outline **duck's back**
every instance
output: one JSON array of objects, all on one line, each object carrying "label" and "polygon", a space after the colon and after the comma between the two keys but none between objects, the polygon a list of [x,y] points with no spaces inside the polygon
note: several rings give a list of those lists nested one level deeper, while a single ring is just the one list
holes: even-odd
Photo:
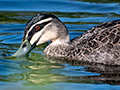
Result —
[{"label": "duck's back", "polygon": [[99,63],[114,65],[120,65],[120,20],[115,20],[117,21],[112,21],[101,24],[92,28],[86,32],[82,35],[72,40],[71,41],[75,48],[74,50],[75,54],[76,52],[75,57],[78,59],[82,61],[96,62]]}]

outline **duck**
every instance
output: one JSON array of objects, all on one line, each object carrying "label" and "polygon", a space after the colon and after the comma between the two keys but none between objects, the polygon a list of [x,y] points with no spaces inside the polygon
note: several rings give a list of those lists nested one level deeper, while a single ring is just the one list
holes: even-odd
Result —
[{"label": "duck", "polygon": [[68,60],[73,60],[81,62],[85,62],[102,64],[111,65],[120,65],[120,20],[108,21],[93,27],[81,35],[70,40],[70,36],[68,32],[68,30],[64,23],[56,16],[52,14],[46,13],[40,13],[30,19],[27,23],[25,27],[24,34],[22,39],[22,43],[20,47],[16,53],[12,55],[12,56],[16,57],[25,55],[27,54],[37,46],[38,46],[46,42],[50,41],[52,42],[48,45],[46,47],[43,52],[44,52],[45,55],[53,57],[64,58]]}]

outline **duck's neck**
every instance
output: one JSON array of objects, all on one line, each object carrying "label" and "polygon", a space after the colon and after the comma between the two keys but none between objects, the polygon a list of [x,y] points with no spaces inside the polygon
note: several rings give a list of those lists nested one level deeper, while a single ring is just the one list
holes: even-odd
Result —
[{"label": "duck's neck", "polygon": [[69,34],[64,38],[61,38],[54,40],[53,39],[51,44],[53,45],[60,44],[66,44],[71,43],[70,39]]},{"label": "duck's neck", "polygon": [[69,35],[67,36],[65,37],[67,38],[62,39],[60,38],[54,41],[45,48],[44,53],[47,55],[60,57],[64,57],[68,55],[68,52],[71,46],[71,43]]}]

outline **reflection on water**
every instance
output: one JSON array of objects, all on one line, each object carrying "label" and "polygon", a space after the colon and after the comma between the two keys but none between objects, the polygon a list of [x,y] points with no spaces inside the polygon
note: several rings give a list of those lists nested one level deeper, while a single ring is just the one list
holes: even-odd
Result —
[{"label": "reflection on water", "polygon": [[[41,56],[38,54],[36,54],[32,53],[30,58],[25,57],[21,58],[18,58],[17,62],[15,59],[17,58],[11,58],[14,60],[10,60],[6,59],[2,60],[1,58],[1,66],[0,64],[1,69],[1,73],[0,77],[1,81],[10,82],[17,82],[22,80],[27,82],[23,84],[26,85],[44,85],[57,82],[74,82],[78,83],[82,82],[83,83],[87,83],[87,81],[92,82],[89,80],[85,81],[83,77],[83,79],[79,76],[86,76],[101,75],[97,73],[92,73],[87,71],[83,71],[85,70],[85,67],[76,66],[72,66],[66,63],[60,63],[52,61],[49,61],[43,58],[43,56]],[[8,71],[7,73],[5,72]]]},{"label": "reflection on water", "polygon": [[0,3],[0,59],[0,90],[13,90],[13,89],[20,90],[74,90],[94,90],[98,89],[100,90],[102,89],[107,90],[105,89],[112,90],[119,90],[120,86],[120,66],[107,66],[98,64],[72,61],[65,60],[63,59],[44,56],[43,51],[45,47],[48,43],[46,43],[42,45],[35,48],[29,55],[30,56],[15,58],[10,58],[6,57],[9,56],[16,52],[19,47],[22,40],[23,33],[25,25],[26,22],[33,16],[39,13],[46,12],[48,12],[57,16],[65,23],[69,30],[70,38],[72,39],[82,34],[89,29],[94,26],[103,22],[119,19],[120,17],[120,9],[119,0],[79,0],[47,0],[43,1],[41,0],[33,1],[29,1],[29,3],[28,4],[28,0],[22,1],[17,0],[15,1],[9,0],[3,1],[5,0],[1,0]]},{"label": "reflection on water", "polygon": [[42,86],[51,84],[55,84],[58,82],[71,83],[94,84],[108,84],[119,85],[120,83],[120,67],[118,66],[108,66],[97,64],[91,64],[83,62],[69,61],[67,60],[50,57],[42,57],[44,56],[33,52],[32,52],[29,58],[27,57],[18,58],[0,59],[0,78],[0,82],[6,82],[17,83],[21,81],[23,86]]}]

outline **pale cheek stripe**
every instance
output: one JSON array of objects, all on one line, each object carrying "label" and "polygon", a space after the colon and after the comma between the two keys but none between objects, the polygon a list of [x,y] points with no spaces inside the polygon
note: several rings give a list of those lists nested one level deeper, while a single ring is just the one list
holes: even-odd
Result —
[{"label": "pale cheek stripe", "polygon": [[40,37],[44,34],[44,30],[47,26],[48,27],[49,24],[47,24],[42,30],[38,32],[33,35],[30,41],[31,45],[35,43],[39,38],[40,40],[39,36]]},{"label": "pale cheek stripe", "polygon": [[35,33],[32,37],[30,41],[30,43],[32,46],[35,42],[35,40],[36,42],[41,35],[43,33],[41,31],[36,33]]},{"label": "pale cheek stripe", "polygon": [[31,26],[26,35],[27,38],[29,33],[35,25],[44,23],[45,22],[52,20],[52,18],[47,18],[49,19],[42,20],[38,22]]}]

